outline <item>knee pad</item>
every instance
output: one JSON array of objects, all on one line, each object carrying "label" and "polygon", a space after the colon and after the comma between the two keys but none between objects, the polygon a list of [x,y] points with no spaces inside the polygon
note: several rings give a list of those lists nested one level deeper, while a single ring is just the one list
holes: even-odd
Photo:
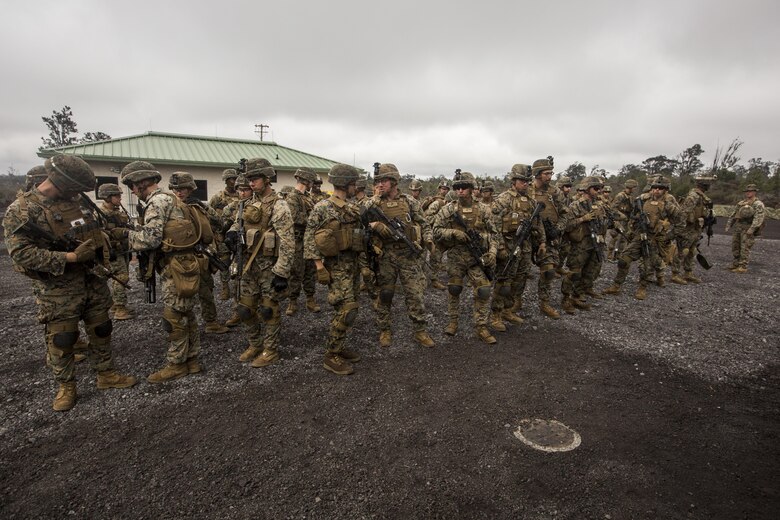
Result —
[{"label": "knee pad", "polygon": [[620,257],[618,261],[618,268],[623,269],[627,269],[630,265],[630,260],[625,257]]},{"label": "knee pad", "polygon": [[104,312],[85,320],[85,326],[88,336],[104,339],[110,337],[113,329],[112,323],[107,312]]},{"label": "knee pad", "polygon": [[491,290],[491,285],[482,285],[474,289],[474,294],[476,299],[483,300],[488,300],[490,296]]},{"label": "knee pad", "polygon": [[239,304],[236,308],[236,312],[239,318],[243,322],[248,322],[252,321],[255,317],[255,313],[252,309],[248,307],[243,304]]},{"label": "knee pad", "polygon": [[388,306],[392,304],[392,302],[394,295],[394,289],[390,288],[382,288],[379,292],[379,299],[381,303]]},{"label": "knee pad", "polygon": [[261,302],[258,308],[258,313],[261,319],[267,324],[274,324],[279,322],[280,315],[278,302],[275,301],[269,298],[264,298]]},{"label": "knee pad", "polygon": [[105,338],[110,337],[113,329],[112,320],[108,320],[93,327],[95,335],[99,338]]},{"label": "knee pad", "polygon": [[512,289],[510,284],[506,283],[499,283],[501,284],[496,284],[496,287],[498,295],[502,297],[510,297],[512,294]]},{"label": "knee pad", "polygon": [[162,325],[165,332],[168,333],[168,340],[171,341],[180,340],[187,337],[187,330],[186,323],[182,323],[185,315],[171,308],[166,307],[163,311],[163,320]]},{"label": "knee pad", "polygon": [[337,328],[342,331],[346,331],[354,322],[357,316],[358,312],[358,304],[355,302],[351,302],[345,304],[340,312],[336,325]]},{"label": "knee pad", "polygon": [[459,296],[463,289],[463,280],[460,278],[456,278],[454,277],[449,279],[447,287],[449,294],[453,296]]},{"label": "knee pad", "polygon": [[543,271],[541,274],[544,280],[547,281],[551,281],[555,279],[555,273],[554,269],[548,269],[550,270]]},{"label": "knee pad", "polygon": [[46,324],[47,333],[51,336],[51,343],[56,347],[62,350],[68,350],[75,345],[79,337],[78,322],[62,322],[58,323]]}]

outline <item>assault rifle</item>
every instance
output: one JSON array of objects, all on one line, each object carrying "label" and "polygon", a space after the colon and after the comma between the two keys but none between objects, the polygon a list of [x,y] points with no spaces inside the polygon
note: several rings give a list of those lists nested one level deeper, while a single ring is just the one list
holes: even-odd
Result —
[{"label": "assault rifle", "polygon": [[244,267],[243,251],[246,244],[244,213],[244,209],[246,200],[241,200],[238,204],[238,208],[236,220],[238,227],[237,235],[238,237],[238,244],[235,245],[236,248],[234,252],[233,259],[235,263],[235,271],[234,275],[236,279],[236,301],[238,301],[240,297],[241,284]]},{"label": "assault rifle", "polygon": [[713,210],[713,206],[712,202],[705,205],[708,211],[706,216],[704,218],[704,227],[706,228],[707,244],[708,248],[710,244],[710,240],[713,235],[713,228],[717,223],[717,219],[714,214]]},{"label": "assault rifle", "polygon": [[387,227],[393,239],[404,243],[407,247],[409,256],[413,258],[419,258],[423,254],[424,249],[409,238],[405,232],[405,225],[396,217],[390,218],[378,207],[373,205],[365,210],[364,214],[366,223],[375,222],[381,222]]},{"label": "assault rifle", "polygon": [[552,221],[548,218],[543,218],[543,224],[547,240],[551,241],[556,239],[560,237],[560,232]]},{"label": "assault rifle", "polygon": [[643,203],[640,196],[634,199],[634,209],[635,217],[637,221],[639,234],[641,242],[641,253],[644,258],[648,258],[650,255],[650,246],[649,242],[650,224],[649,219],[643,208]]},{"label": "assault rifle", "polygon": [[[155,260],[156,260],[155,251],[140,251],[135,254],[138,260],[138,278],[145,283],[145,303],[156,303],[156,283]],[[139,201],[136,206],[140,221],[143,222],[146,207]]]},{"label": "assault rifle", "polygon": [[495,274],[493,268],[487,267],[484,263],[482,256],[487,252],[483,245],[483,240],[480,234],[476,230],[469,228],[461,214],[455,211],[452,216],[453,220],[458,226],[463,227],[469,239],[466,245],[475,262],[482,270],[488,280],[492,282],[495,278]]},{"label": "assault rifle", "polygon": [[[599,219],[592,219],[587,222],[590,236],[596,252],[597,258],[600,263],[604,263],[605,257],[602,247],[604,244],[603,237],[599,233]],[[592,211],[592,203],[588,202],[587,206],[588,212]]]},{"label": "assault rifle", "polygon": [[538,201],[530,217],[519,224],[515,233],[516,241],[516,246],[512,251],[508,260],[504,268],[501,273],[500,277],[504,279],[511,270],[510,267],[516,263],[518,257],[521,253],[523,244],[529,238],[534,219],[538,219],[539,215],[545,208],[545,204]]},{"label": "assault rifle", "polygon": [[218,270],[223,272],[228,271],[229,267],[230,266],[213,253],[206,247],[200,243],[195,246],[194,250],[197,254],[201,254],[208,258],[209,264],[214,266]]},{"label": "assault rifle", "polygon": [[375,276],[374,279],[376,285],[379,281],[379,256],[373,246],[374,234],[369,225],[369,213],[367,209],[361,212],[360,219],[365,231],[363,239],[363,244],[369,269],[373,272]]}]

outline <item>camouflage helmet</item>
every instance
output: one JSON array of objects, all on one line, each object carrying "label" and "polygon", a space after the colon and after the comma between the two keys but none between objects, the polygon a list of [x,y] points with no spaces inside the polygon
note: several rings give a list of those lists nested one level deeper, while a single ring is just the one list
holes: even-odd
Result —
[{"label": "camouflage helmet", "polygon": [[229,168],[222,171],[222,182],[226,181],[230,179],[234,179],[238,177],[238,173],[237,170],[232,168]]},{"label": "camouflage helmet", "polygon": [[666,189],[666,186],[664,182],[664,179],[660,174],[649,179],[649,184],[651,188],[662,188]]},{"label": "camouflage helmet", "polygon": [[456,172],[456,173],[453,179],[453,189],[459,189],[457,188],[465,186],[473,189],[476,185],[475,178],[473,174],[469,172]]},{"label": "camouflage helmet", "polygon": [[316,182],[317,176],[314,172],[309,169],[305,168],[297,169],[293,176],[297,179],[312,183]]},{"label": "camouflage helmet", "polygon": [[246,161],[246,170],[244,174],[248,180],[250,180],[262,176],[269,180],[275,176],[276,172],[270,162],[264,158],[251,158]]},{"label": "camouflage helmet", "polygon": [[604,185],[603,187],[603,191],[606,193],[611,193],[612,191],[612,187],[609,185]]},{"label": "camouflage helmet", "polygon": [[335,187],[343,188],[354,182],[356,183],[360,176],[358,171],[355,167],[345,164],[334,164],[331,168],[328,174],[328,181]]},{"label": "camouflage helmet", "polygon": [[239,174],[236,179],[235,188],[250,188],[250,186],[248,180],[245,175],[241,174]]},{"label": "camouflage helmet", "polygon": [[177,172],[173,172],[170,178],[168,188],[171,189],[184,189],[188,188],[194,190],[198,188],[191,174],[186,172],[178,171]]},{"label": "camouflage helmet", "polygon": [[122,195],[122,192],[120,188],[117,184],[110,183],[101,184],[98,188],[98,194],[97,199],[105,200],[112,196],[118,195]]},{"label": "camouflage helmet", "polygon": [[513,165],[510,172],[508,174],[508,179],[511,181],[517,180],[528,181],[532,180],[531,173],[531,167],[525,164],[518,163]]},{"label": "camouflage helmet", "polygon": [[90,167],[84,160],[79,157],[74,155],[56,154],[45,161],[44,167],[47,173],[49,181],[62,191],[78,191],[82,192],[94,189],[96,180],[94,173]]},{"label": "camouflage helmet", "polygon": [[708,175],[702,174],[695,176],[694,180],[696,184],[706,185],[708,186],[717,180],[717,175]]},{"label": "camouflage helmet", "polygon": [[744,192],[752,191],[757,192],[759,191],[759,190],[756,184],[749,184],[745,187]]},{"label": "camouflage helmet", "polygon": [[318,174],[316,174],[316,177],[314,181],[313,180],[313,184],[317,186],[321,186],[323,184],[323,180],[322,177]]},{"label": "camouflage helmet", "polygon": [[453,191],[449,191],[446,195],[444,200],[448,202],[457,200],[457,196],[455,192]]},{"label": "camouflage helmet", "polygon": [[421,191],[423,188],[421,181],[414,179],[410,184],[409,189],[413,191]]},{"label": "camouflage helmet", "polygon": [[450,184],[448,183],[450,182],[445,179],[442,179],[439,184],[437,188],[439,189],[443,189],[450,190],[451,188]]},{"label": "camouflage helmet", "polygon": [[553,161],[549,158],[539,159],[535,160],[532,166],[532,175],[537,178],[542,172],[552,170],[553,168]]},{"label": "camouflage helmet", "polygon": [[586,176],[581,182],[579,186],[580,189],[585,190],[595,187],[596,188],[600,188],[604,186],[600,178],[595,176]]},{"label": "camouflage helmet", "polygon": [[41,182],[47,178],[48,174],[45,167],[42,165],[37,165],[29,170],[26,174],[27,179],[30,180],[41,181]]},{"label": "camouflage helmet", "polygon": [[488,180],[484,180],[481,186],[481,191],[486,191],[493,192],[495,191],[495,187],[493,182]]},{"label": "camouflage helmet", "polygon": [[153,178],[158,183],[161,179],[161,174],[151,163],[144,161],[133,161],[125,166],[120,173],[121,181],[124,184],[128,186],[146,179]]},{"label": "camouflage helmet", "polygon": [[638,186],[638,182],[634,179],[629,179],[625,181],[624,186],[626,188],[635,188]]},{"label": "camouflage helmet", "polygon": [[573,186],[573,182],[570,178],[566,176],[563,176],[558,179],[556,186],[559,188],[566,186],[572,187]]},{"label": "camouflage helmet", "polygon": [[659,176],[660,181],[665,189],[669,190],[670,188],[671,190],[671,181],[670,177],[663,176]]},{"label": "camouflage helmet", "polygon": [[293,193],[292,192],[294,188],[292,186],[288,185],[281,188],[280,193],[285,194]]},{"label": "camouflage helmet", "polygon": [[375,181],[386,179],[390,179],[394,180],[399,183],[400,179],[400,174],[397,168],[394,164],[390,163],[386,163],[384,164],[380,164],[374,176]]},{"label": "camouflage helmet", "polygon": [[356,182],[356,189],[359,190],[365,190],[367,187],[367,180],[366,176],[360,175]]}]

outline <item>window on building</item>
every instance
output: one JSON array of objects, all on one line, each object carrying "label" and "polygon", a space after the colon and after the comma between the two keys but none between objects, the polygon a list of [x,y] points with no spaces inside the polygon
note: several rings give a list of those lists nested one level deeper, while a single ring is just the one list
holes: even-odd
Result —
[{"label": "window on building", "polygon": [[207,180],[195,180],[197,188],[193,194],[199,200],[204,201],[208,201],[208,197]]}]

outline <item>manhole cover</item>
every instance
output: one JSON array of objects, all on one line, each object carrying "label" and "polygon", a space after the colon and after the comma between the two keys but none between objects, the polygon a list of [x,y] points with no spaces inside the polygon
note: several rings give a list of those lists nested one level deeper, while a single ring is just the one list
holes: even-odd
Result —
[{"label": "manhole cover", "polygon": [[561,452],[573,450],[579,446],[581,442],[581,437],[577,432],[560,422],[554,420],[536,419],[523,419],[514,434],[519,440],[532,447],[539,450],[549,452]]}]

